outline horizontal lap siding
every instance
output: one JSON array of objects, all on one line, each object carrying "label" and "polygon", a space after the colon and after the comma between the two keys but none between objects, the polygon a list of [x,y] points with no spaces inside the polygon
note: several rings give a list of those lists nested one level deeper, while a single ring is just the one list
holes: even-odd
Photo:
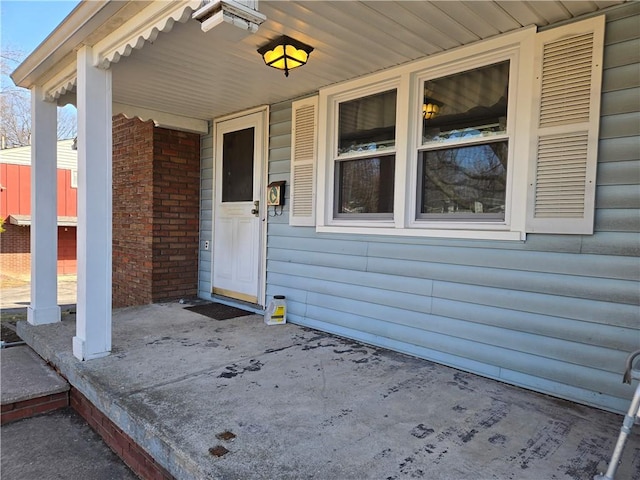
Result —
[{"label": "horizontal lap siding", "polygon": [[[198,296],[207,299],[211,297],[211,263],[212,229],[213,176],[213,141],[210,125],[208,134],[201,137],[201,166],[200,225],[199,267],[198,278]],[[205,249],[205,242],[209,241],[209,249]]]},{"label": "horizontal lap siding", "polygon": [[[607,24],[604,79],[594,235],[529,235],[525,243],[391,237],[367,235],[319,234],[311,227],[288,226],[289,188],[282,217],[268,218],[267,295],[286,294],[290,321],[412,354],[529,388],[608,409],[626,411],[633,390],[620,382],[626,354],[640,347],[640,173],[638,113],[640,43],[637,28],[639,6],[615,10]],[[270,121],[270,146],[269,181],[290,179],[291,104],[272,105]]]}]

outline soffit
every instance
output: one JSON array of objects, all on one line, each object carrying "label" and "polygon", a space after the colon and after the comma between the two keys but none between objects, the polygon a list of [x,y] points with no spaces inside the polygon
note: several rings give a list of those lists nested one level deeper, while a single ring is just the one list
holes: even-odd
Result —
[{"label": "soffit", "polygon": [[[260,0],[259,9],[268,18],[255,33],[235,42],[219,27],[205,33],[201,31],[199,22],[191,20],[184,24],[176,24],[170,32],[160,33],[156,39],[112,65],[114,102],[200,119],[209,119],[262,104],[272,104],[314,92],[325,86],[378,71],[534,24],[540,27],[564,21],[624,2],[618,1],[508,1],[464,2],[314,1],[292,2]],[[288,78],[281,72],[265,66],[255,49],[280,34],[286,34],[315,47],[307,65],[291,72]]]},{"label": "soffit", "polygon": [[105,2],[87,1],[79,3],[76,7],[61,23],[11,75],[16,84],[30,89],[36,81],[40,84],[44,83],[62,68],[75,60],[75,52],[81,45],[91,45],[124,23],[128,19],[148,6],[151,2],[147,0],[128,2],[118,0]]}]

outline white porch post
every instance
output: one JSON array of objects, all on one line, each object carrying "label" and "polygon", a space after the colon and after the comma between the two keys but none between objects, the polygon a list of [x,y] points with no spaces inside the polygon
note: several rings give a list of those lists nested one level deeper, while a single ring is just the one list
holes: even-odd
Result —
[{"label": "white porch post", "polygon": [[61,313],[57,301],[57,130],[57,107],[55,103],[48,102],[43,99],[43,90],[39,87],[34,87],[31,92],[32,135],[31,142],[31,216],[30,239],[31,263],[31,302],[27,312],[27,321],[34,326],[61,321]]},{"label": "white porch post", "polygon": [[73,353],[80,361],[107,356],[111,352],[112,250],[112,104],[111,71],[97,68],[93,64],[91,47],[83,46],[77,54],[78,158],[78,229],[77,233],[78,277],[76,335],[73,339]]}]

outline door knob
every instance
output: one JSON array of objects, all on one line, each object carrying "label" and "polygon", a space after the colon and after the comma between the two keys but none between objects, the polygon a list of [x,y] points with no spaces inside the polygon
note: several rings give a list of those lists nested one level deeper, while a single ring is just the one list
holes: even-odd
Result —
[{"label": "door knob", "polygon": [[257,201],[254,201],[254,207],[251,211],[251,215],[252,214],[257,217],[259,216],[259,200],[255,200]]}]

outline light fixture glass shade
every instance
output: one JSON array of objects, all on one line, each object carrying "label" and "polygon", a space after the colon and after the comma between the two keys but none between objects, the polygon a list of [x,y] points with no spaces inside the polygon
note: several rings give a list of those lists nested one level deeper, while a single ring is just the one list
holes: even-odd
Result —
[{"label": "light fixture glass shade", "polygon": [[424,103],[422,109],[423,117],[424,119],[429,120],[435,117],[439,112],[439,107],[437,104],[431,103]]},{"label": "light fixture glass shade", "polygon": [[289,70],[305,65],[313,48],[305,44],[287,36],[282,36],[258,49],[258,51],[262,56],[266,65],[284,71],[287,77]]}]

